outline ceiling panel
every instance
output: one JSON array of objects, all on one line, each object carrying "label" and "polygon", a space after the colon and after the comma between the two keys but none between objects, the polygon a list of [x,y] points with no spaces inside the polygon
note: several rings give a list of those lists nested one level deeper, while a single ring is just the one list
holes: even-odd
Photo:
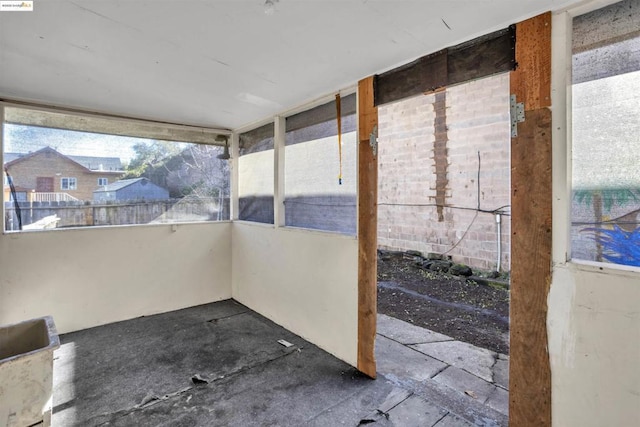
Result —
[{"label": "ceiling panel", "polygon": [[23,100],[181,124],[233,129],[260,120],[354,84],[363,77],[384,71],[421,56],[500,28],[543,11],[562,7],[576,0],[478,0],[418,1],[346,0],[339,1],[279,0],[272,15],[265,14],[264,0],[206,1],[120,0],[79,0],[73,1],[35,0],[33,12],[0,12],[0,98]]}]

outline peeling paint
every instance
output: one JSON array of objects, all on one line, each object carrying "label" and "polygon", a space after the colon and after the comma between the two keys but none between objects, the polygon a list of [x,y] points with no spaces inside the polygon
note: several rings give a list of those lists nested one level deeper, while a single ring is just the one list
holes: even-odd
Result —
[{"label": "peeling paint", "polygon": [[[576,333],[573,326],[573,312],[575,296],[575,282],[568,277],[565,277],[569,271],[563,268],[555,268],[552,277],[552,284],[548,295],[547,302],[549,307],[547,320],[548,338],[548,345],[551,360],[565,367],[573,368],[575,359]],[[552,373],[555,364],[551,363]]]}]

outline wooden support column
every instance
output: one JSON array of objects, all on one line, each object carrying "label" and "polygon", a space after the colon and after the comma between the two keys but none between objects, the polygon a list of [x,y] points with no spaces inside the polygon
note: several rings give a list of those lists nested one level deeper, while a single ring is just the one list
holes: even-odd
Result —
[{"label": "wooden support column", "polygon": [[552,247],[551,224],[552,201],[551,172],[552,161],[551,148],[551,94],[550,90],[551,70],[551,13],[546,13],[516,24],[516,60],[519,67],[510,76],[511,93],[516,95],[516,102],[524,102],[525,121],[518,124],[518,135],[511,140],[511,204],[512,220],[511,257],[512,261],[511,280],[510,362],[509,418],[511,426],[551,426],[551,376],[547,338],[547,299],[551,278],[551,253]]},{"label": "wooden support column", "polygon": [[360,81],[358,85],[358,243],[358,342],[357,369],[372,378],[376,378],[376,363],[374,355],[377,313],[377,190],[378,185],[377,178],[378,170],[377,159],[370,144],[370,136],[378,122],[377,107],[374,106],[374,91],[373,84],[374,80],[373,76]]}]

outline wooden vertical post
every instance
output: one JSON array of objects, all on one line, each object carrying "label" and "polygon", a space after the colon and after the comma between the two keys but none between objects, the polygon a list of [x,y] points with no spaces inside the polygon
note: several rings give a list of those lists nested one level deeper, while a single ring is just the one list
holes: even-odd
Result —
[{"label": "wooden vertical post", "polygon": [[375,343],[377,312],[377,191],[378,184],[377,179],[378,170],[377,159],[370,144],[370,136],[377,126],[378,120],[377,108],[374,103],[373,77],[368,77],[358,82],[358,234],[358,344],[357,369],[372,378],[376,378]]},{"label": "wooden vertical post", "polygon": [[525,121],[518,124],[518,135],[511,140],[511,200],[512,224],[511,254],[512,262],[511,278],[510,371],[509,410],[510,426],[551,426],[551,375],[547,341],[547,299],[551,278],[551,252],[552,248],[551,225],[552,200],[551,173],[552,160],[551,149],[551,94],[550,90],[551,70],[551,13],[546,13],[516,24],[516,60],[519,67],[510,75],[511,93],[516,95],[516,102],[524,102]]}]

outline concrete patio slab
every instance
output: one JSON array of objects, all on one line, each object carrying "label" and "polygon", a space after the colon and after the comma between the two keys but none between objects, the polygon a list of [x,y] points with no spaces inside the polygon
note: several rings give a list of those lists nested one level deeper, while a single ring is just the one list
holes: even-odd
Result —
[{"label": "concrete patio slab", "polygon": [[509,403],[509,392],[497,386],[493,393],[489,397],[485,403],[488,406],[503,414],[508,415]]},{"label": "concrete patio slab", "polygon": [[395,426],[418,427],[432,427],[449,413],[446,410],[416,396],[412,396],[407,399],[394,408],[389,413],[389,419]]},{"label": "concrete patio slab", "polygon": [[499,357],[494,366],[493,367],[493,379],[495,384],[507,390],[508,390],[509,386],[509,361]]},{"label": "concrete patio slab", "polygon": [[433,380],[459,391],[469,399],[474,399],[482,403],[486,402],[490,395],[492,395],[496,387],[492,384],[487,382],[480,378],[454,366],[450,366],[438,374]]},{"label": "concrete patio slab", "polygon": [[472,425],[463,419],[452,414],[449,414],[446,416],[435,425],[435,427],[472,427]]},{"label": "concrete patio slab", "polygon": [[377,333],[383,336],[405,345],[427,343],[446,341],[453,341],[452,337],[434,332],[427,329],[416,326],[403,321],[383,314],[379,314],[377,322]]},{"label": "concrete patio slab", "polygon": [[397,342],[382,336],[378,336],[376,340],[376,346],[375,350],[378,372],[382,372],[386,375],[394,375],[398,378],[410,379],[416,381],[423,381],[431,378],[446,367],[446,364],[433,358],[412,349]]},{"label": "concrete patio slab", "polygon": [[424,344],[412,345],[410,347],[424,354],[446,363],[463,369],[489,382],[493,382],[493,372],[492,368],[496,361],[498,355],[494,352],[474,346],[470,344],[458,341],[451,341],[447,342],[441,342]]}]

